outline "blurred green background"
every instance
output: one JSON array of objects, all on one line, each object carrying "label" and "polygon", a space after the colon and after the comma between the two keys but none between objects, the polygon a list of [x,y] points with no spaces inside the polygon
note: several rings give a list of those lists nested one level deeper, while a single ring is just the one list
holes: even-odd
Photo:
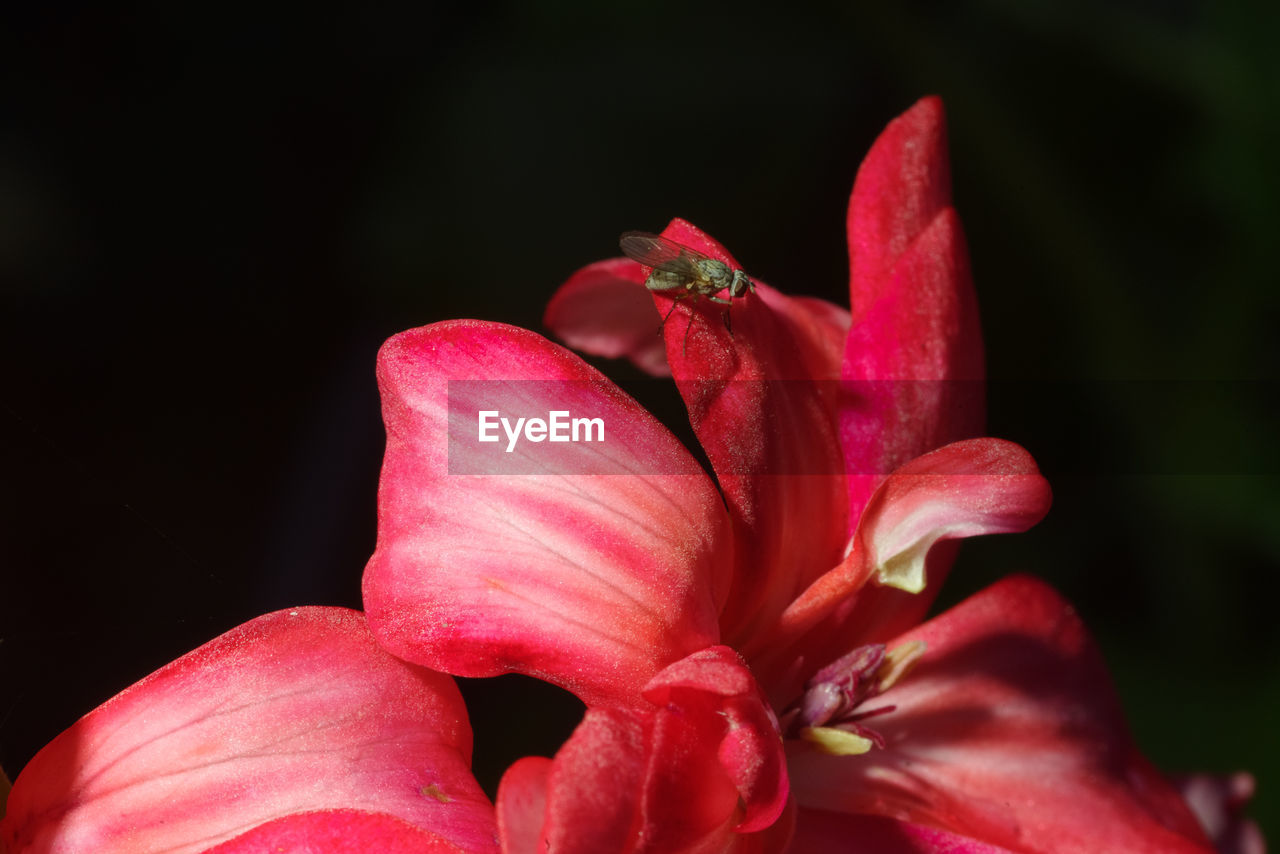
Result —
[{"label": "blurred green background", "polygon": [[[0,425],[0,568],[0,763],[13,775],[41,744],[114,692],[212,636],[266,610],[306,603],[359,604],[359,574],[372,547],[381,432],[372,363],[381,340],[404,328],[451,317],[477,317],[536,327],[553,288],[583,263],[616,254],[617,233],[685,216],[723,240],[753,275],[784,290],[848,302],[844,215],[857,164],[881,127],[924,94],[942,94],[949,112],[956,204],[966,224],[987,339],[993,434],[1018,440],[1041,460],[1057,491],[1054,511],[1031,533],[967,545],[945,597],[951,603],[1012,570],[1036,571],[1074,600],[1103,645],[1142,748],[1169,771],[1253,769],[1260,781],[1253,812],[1273,839],[1280,836],[1280,636],[1271,610],[1280,555],[1278,293],[1273,250],[1280,221],[1278,11],[1262,3],[827,3],[755,13],[738,4],[617,3],[433,4],[411,13],[369,8],[306,16],[217,6],[104,10],[88,4],[16,5],[0,13]],[[467,686],[477,720],[477,770],[488,787],[517,754],[553,751],[575,722],[575,703],[516,679]],[[554,707],[541,739],[521,735],[530,693]]]}]

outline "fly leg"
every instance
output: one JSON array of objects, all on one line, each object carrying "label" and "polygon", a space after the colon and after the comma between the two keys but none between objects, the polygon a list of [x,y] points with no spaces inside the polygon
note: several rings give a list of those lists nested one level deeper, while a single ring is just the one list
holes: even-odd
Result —
[{"label": "fly leg", "polygon": [[[660,336],[664,333],[666,323],[674,312],[675,309],[685,295],[683,294],[673,298],[672,304],[666,315],[663,318],[661,325],[657,331]],[[688,322],[682,342],[682,355],[687,355],[687,343],[692,325],[693,325],[695,312],[691,310],[688,313]]]},{"label": "fly leg", "polygon": [[731,321],[731,312],[732,300],[713,296],[707,296],[710,301],[728,306],[722,316],[727,330],[732,339],[733,336]]},{"label": "fly leg", "polygon": [[681,298],[680,296],[673,298],[671,307],[663,318],[658,330],[657,333],[660,337],[664,331],[666,322],[674,311]]}]

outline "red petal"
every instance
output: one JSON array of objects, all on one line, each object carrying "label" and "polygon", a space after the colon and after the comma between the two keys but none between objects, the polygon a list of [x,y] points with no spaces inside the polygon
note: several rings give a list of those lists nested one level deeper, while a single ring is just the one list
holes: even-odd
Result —
[{"label": "red petal", "polygon": [[[789,700],[809,673],[861,642],[883,641],[918,623],[936,596],[950,560],[937,567],[932,556],[945,541],[985,534],[1023,532],[1041,520],[1050,508],[1051,490],[1030,455],[1015,443],[989,438],[957,442],[911,461],[882,483],[862,515],[849,557],[806,590],[784,613],[777,628],[744,651],[780,701]],[[808,671],[790,668],[797,659],[807,663]],[[882,584],[888,583],[911,591],[910,596]],[[810,634],[796,647],[792,643],[806,632]],[[942,571],[926,572],[926,555],[931,567]]]},{"label": "red petal", "polygon": [[465,850],[440,837],[388,815],[367,813],[350,810],[332,810],[290,816],[269,822],[209,850],[204,854],[336,854],[469,854]]},{"label": "red petal", "polygon": [[799,747],[790,755],[793,786],[800,805],[844,812],[882,815],[932,826],[1018,851],[1066,854],[1106,851],[1159,854],[1209,851],[1195,820],[1177,794],[1137,752],[1129,736],[1099,654],[1071,607],[1040,581],[1019,576],[1000,583],[890,643],[891,647],[913,640],[926,642],[927,652],[910,674],[878,699],[897,709],[875,719],[875,726],[889,746],[858,757],[832,757]]},{"label": "red petal", "polygon": [[754,678],[739,656],[727,646],[707,648],[670,666],[656,676],[644,689],[643,696],[656,706],[679,714],[685,721],[697,724],[708,743],[718,743],[717,753],[720,764],[738,791],[746,812],[735,828],[738,832],[753,832],[769,827],[777,820],[786,804],[789,792],[785,760],[777,721],[767,704]]},{"label": "red petal", "polygon": [[738,793],[719,765],[712,744],[708,744],[699,730],[671,711],[650,709],[639,711],[589,709],[583,722],[557,755],[548,783],[546,820],[541,844],[534,850],[581,854],[618,851],[652,854],[698,854],[722,851],[736,836]]},{"label": "red petal", "polygon": [[[844,311],[817,300],[788,297],[758,282],[754,290],[727,307],[699,299],[685,299],[666,323],[667,355],[695,431],[714,468],[735,524],[738,559],[729,601],[721,617],[722,637],[736,645],[772,622],[794,596],[821,573],[839,561],[847,536],[843,461],[835,429],[840,359],[848,320]],[[737,263],[717,242],[692,225],[677,218],[662,233],[666,237],[736,267]],[[666,311],[672,299],[655,293],[660,310]],[[731,315],[732,333],[722,318]]]},{"label": "red petal", "polygon": [[1218,854],[1265,854],[1266,846],[1259,826],[1245,815],[1246,806],[1253,796],[1256,785],[1254,778],[1245,771],[1227,775],[1196,774],[1175,778],[1173,782],[1211,841]]},{"label": "red petal", "polygon": [[558,753],[547,779],[546,812],[540,844],[533,850],[589,854],[596,852],[626,850],[639,830],[638,808],[635,797],[644,777],[644,758],[647,727],[644,715],[599,709],[588,709],[583,721]]},{"label": "red petal", "polygon": [[925,98],[889,125],[873,146],[858,172],[848,216],[853,324],[844,355],[843,374],[853,401],[840,415],[842,445],[850,473],[851,526],[880,478],[905,462],[945,443],[980,434],[984,419],[980,381],[983,375],[981,336],[963,232],[951,203],[945,120],[940,99]]},{"label": "red petal", "polygon": [[886,278],[898,259],[941,210],[951,205],[950,173],[942,99],[932,96],[922,99],[890,123],[879,136],[859,168],[849,208],[847,226],[853,276],[851,298],[855,317],[861,316],[880,295],[876,285]]},{"label": "red petal", "polygon": [[[544,766],[519,763],[505,775],[499,797],[499,816],[510,811],[520,844],[513,851],[601,852],[622,850],[657,854],[778,851],[790,833],[790,819],[781,820],[789,797],[785,761],[777,725],[749,671],[733,651],[723,646],[697,652],[660,672],[642,692],[650,704],[628,709],[592,709],[556,757],[549,776]],[[545,803],[540,844],[529,846],[529,819]]]},{"label": "red petal", "polygon": [[[458,675],[487,676],[515,670],[563,685],[591,705],[631,697],[664,665],[718,640],[716,591],[724,589],[730,557],[725,513],[713,485],[676,439],[629,398],[573,354],[524,329],[459,320],[410,331],[390,339],[379,354],[379,375],[388,439],[379,495],[379,541],[364,578],[364,596],[371,627],[385,647],[401,657]],[[529,445],[519,455],[475,442],[476,412],[487,409],[519,417],[556,410],[604,420],[606,442]],[[565,474],[600,470],[631,474]]]},{"label": "red petal", "polygon": [[338,809],[352,811],[309,820],[330,827],[368,824],[362,813],[382,813],[429,830],[470,851],[497,849],[491,808],[469,771],[471,735],[461,697],[449,677],[397,660],[377,646],[359,613],[337,608],[298,608],[261,617],[233,630],[159,670],[93,711],[41,750],[17,779],[0,832],[6,851],[81,852],[128,850],[199,852],[261,824],[296,813]]},{"label": "red petal", "polygon": [[854,815],[802,808],[799,813],[792,850],[806,854],[846,854],[851,851],[865,851],[877,854],[1014,854],[1006,849],[943,831],[878,816]]},{"label": "red petal", "polygon": [[638,263],[624,257],[594,263],[576,272],[555,294],[549,303],[544,316],[544,324],[570,347],[590,354],[613,358],[626,357],[647,373],[657,376],[671,376],[666,360],[666,345],[659,331],[662,319],[655,307],[651,293],[643,286],[646,276]]},{"label": "red petal", "polygon": [[503,852],[536,852],[546,814],[547,787],[553,764],[552,760],[542,757],[525,757],[512,765],[504,774],[500,783],[496,801],[499,835]]}]

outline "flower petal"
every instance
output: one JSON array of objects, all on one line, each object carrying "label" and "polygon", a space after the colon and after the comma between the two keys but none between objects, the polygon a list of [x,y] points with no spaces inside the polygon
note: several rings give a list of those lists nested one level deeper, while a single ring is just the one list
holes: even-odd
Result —
[{"label": "flower petal", "polygon": [[[458,675],[489,676],[514,670],[558,683],[591,705],[630,699],[664,665],[718,640],[716,616],[732,555],[724,508],[711,482],[670,432],[578,357],[526,330],[475,321],[456,321],[412,330],[388,340],[378,359],[388,441],[380,488],[378,546],[364,576],[364,595],[371,628],[384,646],[401,657]],[[558,410],[603,419],[606,442],[529,445],[518,455],[474,442],[478,410],[516,417]]]},{"label": "flower petal", "polygon": [[941,540],[1025,531],[1043,518],[1050,506],[1052,491],[1029,454],[1017,444],[997,439],[976,439],[949,444],[902,467],[879,488],[859,522],[854,549],[862,553],[881,584],[919,594],[926,588],[925,557],[934,544]]},{"label": "flower petal", "polygon": [[[545,809],[538,846],[523,851],[555,851],[567,854],[625,850],[640,829],[634,794],[641,785],[644,777],[644,743],[646,728],[644,716],[617,710],[588,709],[583,721],[559,751],[546,778]],[[524,785],[536,785],[536,780],[529,780]],[[531,802],[537,796],[525,794]]]},{"label": "flower petal", "polygon": [[1256,785],[1254,778],[1245,771],[1227,775],[1194,774],[1176,778],[1173,782],[1199,822],[1218,854],[1265,854],[1266,844],[1258,825],[1245,815],[1245,808],[1253,796]]},{"label": "flower petal", "polygon": [[546,812],[547,787],[554,761],[543,757],[525,757],[513,764],[502,776],[496,800],[498,828],[503,853],[510,854],[517,852],[536,852]]},{"label": "flower petal", "polygon": [[654,376],[670,376],[671,372],[666,360],[666,343],[659,333],[662,319],[656,308],[651,293],[643,286],[646,276],[638,263],[626,258],[615,258],[594,263],[578,271],[559,288],[548,304],[544,317],[544,324],[570,347],[590,354],[612,358],[626,357],[642,370]]},{"label": "flower petal", "polygon": [[888,747],[857,757],[832,757],[798,746],[790,754],[793,787],[801,807],[886,816],[943,829],[1018,851],[1066,854],[1105,851],[1159,854],[1210,851],[1187,806],[1133,746],[1100,657],[1075,612],[1049,587],[1031,578],[1015,577],[1001,582],[890,643],[890,647],[922,640],[928,649],[910,674],[881,697],[894,710],[873,720]]},{"label": "flower petal", "polygon": [[[541,760],[522,760],[505,774],[499,794],[500,825],[516,827],[514,851],[598,852],[620,850],[665,853],[778,851],[790,832],[790,817],[783,817],[789,799],[785,760],[776,722],[749,670],[732,650],[722,646],[705,649],[667,667],[643,689],[644,702],[630,708],[589,709],[583,722],[557,755],[549,772]],[[529,815],[545,804],[538,844],[530,846]]]},{"label": "flower petal", "polygon": [[337,608],[300,608],[267,615],[238,627],[154,673],[81,719],[37,754],[16,780],[0,836],[5,851],[80,852],[129,850],[199,852],[265,823],[296,813],[338,809],[349,811],[311,820],[326,826],[388,824],[364,815],[378,812],[430,831],[469,851],[496,851],[492,809],[469,771],[471,736],[460,694],[449,677],[397,660],[377,646],[359,613]]},{"label": "flower petal", "polygon": [[[796,599],[783,614],[776,629],[744,651],[767,683],[783,692],[795,690],[809,672],[796,668],[790,680],[780,674],[802,657],[811,671],[844,653],[855,636],[863,642],[884,641],[918,622],[932,604],[950,559],[930,578],[925,570],[933,552],[946,541],[987,534],[1021,532],[1039,522],[1049,510],[1051,490],[1028,452],[1012,442],[988,438],[957,442],[920,457],[900,468],[881,484],[863,513],[849,555]],[[808,631],[798,648],[791,645]],[[790,694],[773,698],[786,701]]]},{"label": "flower petal", "polygon": [[[815,299],[788,297],[759,282],[754,290],[727,307],[699,299],[682,300],[666,324],[667,356],[695,431],[715,471],[734,522],[738,558],[728,604],[721,615],[722,637],[735,646],[771,623],[794,596],[822,572],[838,562],[847,539],[844,465],[835,429],[840,359],[849,319],[844,310]],[[691,224],[677,218],[663,232],[663,236],[738,268],[738,263],[717,242]],[[667,311],[673,300],[661,292],[654,294],[661,311]]]},{"label": "flower petal", "polygon": [[878,288],[910,244],[951,201],[951,184],[944,111],[940,97],[930,96],[922,99],[893,121],[880,133],[857,172],[847,223],[852,272],[851,301],[855,316],[860,316],[880,295]]},{"label": "flower petal", "polygon": [[851,259],[851,300],[853,323],[845,351],[842,372],[849,394],[840,415],[841,439],[850,477],[850,527],[883,476],[914,457],[952,441],[979,435],[984,421],[981,381],[984,372],[980,327],[963,232],[951,203],[945,122],[941,101],[934,96],[920,101],[885,129],[860,167],[849,207],[848,230]]},{"label": "flower petal", "polygon": [[643,696],[657,707],[676,713],[687,722],[696,722],[707,743],[718,743],[717,755],[721,766],[736,788],[746,813],[735,828],[738,832],[753,832],[769,827],[778,819],[786,805],[789,791],[786,768],[778,724],[750,671],[740,657],[729,647],[717,646],[700,651],[664,669],[643,690]]},{"label": "flower petal", "polygon": [[269,822],[209,850],[203,854],[349,854],[467,854],[466,850],[434,834],[387,815],[345,810],[332,810],[289,816]]},{"label": "flower petal", "polygon": [[548,781],[547,808],[541,844],[534,850],[589,854],[607,851],[647,852],[654,854],[698,854],[722,851],[736,838],[733,828],[739,821],[738,793],[717,761],[714,744],[707,744],[701,731],[671,711],[650,709],[632,711],[589,709],[583,722],[557,755]]},{"label": "flower petal", "polygon": [[801,809],[792,850],[806,854],[846,854],[851,851],[866,851],[878,854],[1015,854],[1006,849],[944,831],[878,816],[846,814],[813,809]]}]

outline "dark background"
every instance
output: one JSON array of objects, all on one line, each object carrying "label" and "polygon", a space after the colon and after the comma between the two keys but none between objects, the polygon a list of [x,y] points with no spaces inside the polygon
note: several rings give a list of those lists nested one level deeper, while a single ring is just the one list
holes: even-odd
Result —
[{"label": "dark background", "polygon": [[[0,22],[0,607],[0,763],[13,775],[43,743],[116,691],[216,634],[268,610],[305,603],[359,604],[359,574],[372,548],[381,427],[372,367],[379,342],[401,329],[451,317],[482,317],[536,328],[551,291],[580,264],[616,254],[617,233],[685,216],[721,238],[755,276],[787,291],[847,302],[844,214],[857,164],[881,127],[924,94],[941,93],[949,109],[956,202],[968,230],[993,378],[990,433],[1021,441],[1045,465],[1058,497],[1048,520],[1028,534],[967,545],[945,596],[952,603],[1012,570],[1039,572],[1074,600],[1104,647],[1143,749],[1168,770],[1255,770],[1261,783],[1254,811],[1274,839],[1280,832],[1280,753],[1274,733],[1280,674],[1272,579],[1280,563],[1275,240],[1280,217],[1277,13],[1257,3],[989,3],[828,4],[750,16],[737,3],[694,13],[677,3],[438,4],[413,15],[371,10],[303,17],[222,7],[104,11],[74,4],[6,10]],[[527,692],[550,703],[554,691],[510,678],[467,687],[477,730],[477,770],[487,787],[517,754],[554,751],[577,719],[573,701],[558,701],[550,724],[529,719]]]}]

